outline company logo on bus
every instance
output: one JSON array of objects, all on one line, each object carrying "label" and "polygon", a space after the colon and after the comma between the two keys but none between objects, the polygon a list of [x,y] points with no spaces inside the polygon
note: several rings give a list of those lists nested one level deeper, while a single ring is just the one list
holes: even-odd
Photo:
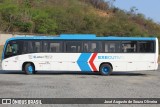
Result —
[{"label": "company logo on bus", "polygon": [[37,56],[33,55],[34,56],[30,55],[29,54],[29,59],[36,59],[43,58],[48,59],[52,59],[52,56],[50,55],[41,56]]},{"label": "company logo on bus", "polygon": [[122,59],[122,56],[98,56],[98,59]]}]

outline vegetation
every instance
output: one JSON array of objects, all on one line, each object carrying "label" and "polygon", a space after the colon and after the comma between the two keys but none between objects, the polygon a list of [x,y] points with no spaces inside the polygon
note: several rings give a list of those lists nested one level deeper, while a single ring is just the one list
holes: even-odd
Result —
[{"label": "vegetation", "polygon": [[13,33],[26,33],[45,34],[54,35],[52,34],[71,33],[93,33],[99,35],[105,36],[109,35],[130,36],[151,36],[155,35],[160,36],[160,25],[154,22],[150,19],[145,19],[144,15],[136,13],[137,8],[133,7],[129,13],[114,7],[112,4],[114,0],[107,2],[103,0],[0,0],[0,31],[6,33],[8,32]]}]

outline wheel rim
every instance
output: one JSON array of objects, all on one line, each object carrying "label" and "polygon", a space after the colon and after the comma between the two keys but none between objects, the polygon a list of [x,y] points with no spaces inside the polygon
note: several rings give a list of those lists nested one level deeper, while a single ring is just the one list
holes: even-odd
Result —
[{"label": "wheel rim", "polygon": [[29,73],[33,73],[33,68],[30,64],[30,66],[28,66],[28,69]]},{"label": "wheel rim", "polygon": [[109,72],[109,68],[108,67],[104,67],[103,66],[102,71],[104,74],[108,74]]}]

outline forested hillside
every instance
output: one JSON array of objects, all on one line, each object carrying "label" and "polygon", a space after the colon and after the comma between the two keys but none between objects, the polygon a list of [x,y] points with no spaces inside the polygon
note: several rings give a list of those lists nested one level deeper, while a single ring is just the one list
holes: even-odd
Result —
[{"label": "forested hillside", "polygon": [[[36,34],[40,34],[51,35],[65,33],[91,33],[103,36],[111,35],[128,36],[154,36],[152,35],[160,36],[160,25],[154,22],[150,19],[145,18],[143,14],[136,13],[136,9],[132,8],[131,11],[127,12],[114,7],[110,2],[106,2],[103,0],[0,0],[0,33],[15,33]],[[113,1],[115,0],[110,0]]]}]

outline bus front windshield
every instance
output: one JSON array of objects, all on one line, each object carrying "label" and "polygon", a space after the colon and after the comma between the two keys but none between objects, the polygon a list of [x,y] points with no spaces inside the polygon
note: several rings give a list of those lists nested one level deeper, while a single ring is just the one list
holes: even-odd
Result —
[{"label": "bus front windshield", "polygon": [[12,41],[8,42],[8,43],[6,47],[4,57],[6,58],[10,58],[8,57],[14,56],[19,54],[19,44],[15,41]]}]

